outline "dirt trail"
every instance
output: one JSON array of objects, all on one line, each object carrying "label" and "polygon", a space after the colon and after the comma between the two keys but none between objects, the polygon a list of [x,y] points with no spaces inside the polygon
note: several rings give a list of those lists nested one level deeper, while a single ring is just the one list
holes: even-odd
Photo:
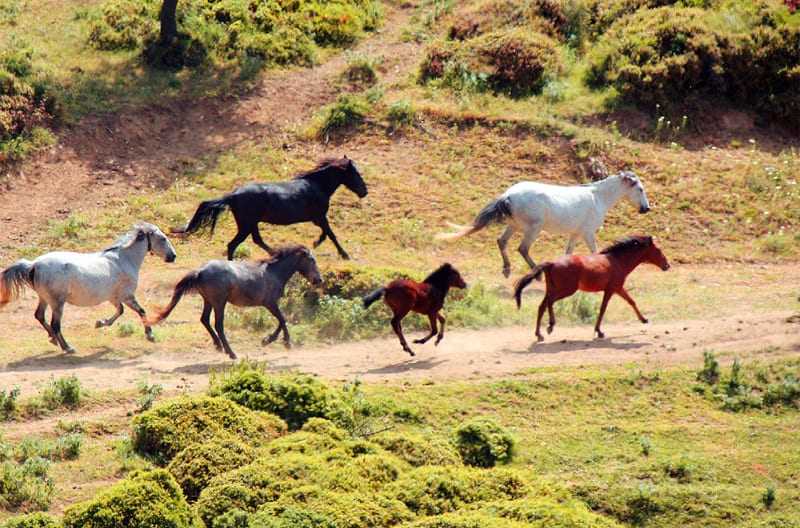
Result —
[{"label": "dirt trail", "polygon": [[[212,160],[220,153],[247,141],[258,141],[278,147],[292,142],[292,128],[307,120],[316,109],[334,99],[341,90],[335,81],[347,62],[346,53],[339,53],[318,67],[268,72],[255,88],[244,94],[199,100],[172,101],[168,105],[129,109],[107,116],[91,116],[61,133],[58,146],[26,164],[0,188],[0,259],[12,253],[15,247],[30,240],[31,233],[44,227],[48,219],[62,218],[83,208],[97,206],[152,188],[166,188],[180,174],[202,160]],[[383,29],[356,46],[353,51],[383,57],[382,83],[391,84],[413,69],[417,56],[412,50],[419,44],[402,41],[401,34],[411,13],[411,9],[387,8],[387,18]]]},{"label": "dirt trail", "polygon": [[[393,381],[411,379],[465,379],[495,377],[517,373],[527,368],[599,364],[616,365],[632,363],[642,367],[657,367],[678,364],[693,364],[701,361],[703,350],[735,353],[741,356],[800,354],[800,322],[788,312],[710,320],[691,320],[649,325],[609,325],[603,328],[608,338],[593,341],[591,326],[558,327],[544,343],[534,345],[530,326],[480,330],[458,330],[449,332],[439,347],[416,345],[417,357],[407,357],[394,338],[286,350],[279,348],[239,349],[240,357],[267,362],[274,371],[294,369],[317,374],[335,380]],[[208,350],[177,353],[154,352],[125,359],[106,357],[102,354],[67,356],[56,352],[12,362],[0,371],[0,387],[20,385],[26,393],[52,376],[77,375],[85,387],[100,389],[134,388],[142,379],[163,384],[168,390],[200,390],[207,385],[209,371],[231,363],[209,346]]]}]

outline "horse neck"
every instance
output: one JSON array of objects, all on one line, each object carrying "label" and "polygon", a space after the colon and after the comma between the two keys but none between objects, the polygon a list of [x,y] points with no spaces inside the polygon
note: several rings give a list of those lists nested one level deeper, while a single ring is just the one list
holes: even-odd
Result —
[{"label": "horse neck", "polygon": [[146,239],[141,241],[137,241],[126,247],[121,247],[117,250],[117,254],[120,261],[124,261],[132,265],[137,272],[141,267],[144,259],[148,253]]},{"label": "horse neck", "polygon": [[449,291],[450,287],[449,280],[448,281],[444,281],[440,284],[441,283],[434,282],[428,283],[433,287],[436,292],[441,293],[442,298],[446,297]]},{"label": "horse neck", "polygon": [[607,211],[624,196],[624,191],[621,179],[617,176],[611,176],[593,184],[593,191],[598,199],[598,202],[605,212]]},{"label": "horse neck", "polygon": [[613,256],[619,264],[625,276],[629,274],[644,261],[644,252],[638,251]]},{"label": "horse neck", "polygon": [[292,256],[283,259],[279,261],[270,263],[265,266],[264,273],[268,273],[282,286],[286,284],[289,280],[297,271],[297,257]]},{"label": "horse neck", "polygon": [[329,197],[333,195],[342,183],[340,176],[337,174],[335,169],[328,167],[314,174],[314,176],[307,178],[308,180],[323,191]]}]

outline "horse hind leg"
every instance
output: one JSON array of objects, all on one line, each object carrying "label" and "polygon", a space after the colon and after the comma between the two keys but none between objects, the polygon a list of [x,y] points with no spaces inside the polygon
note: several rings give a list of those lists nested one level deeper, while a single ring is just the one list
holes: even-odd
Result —
[{"label": "horse hind leg", "polygon": [[112,326],[117,319],[123,314],[124,310],[123,304],[120,303],[116,305],[117,310],[115,314],[111,317],[107,319],[102,319],[97,321],[94,328],[99,328]]},{"label": "horse hind leg", "polygon": [[523,258],[530,267],[532,269],[537,266],[530,256],[529,252],[531,246],[538,236],[542,228],[542,224],[536,224],[528,230],[525,233],[518,249],[518,251]]},{"label": "horse hind leg", "polygon": [[243,231],[240,226],[239,230],[233,239],[228,243],[227,248],[227,259],[230,261],[234,260],[235,251],[241,243],[243,243],[250,234],[250,231],[244,230]]},{"label": "horse hind leg", "polygon": [[545,296],[540,304],[538,309],[536,327],[535,333],[538,342],[544,341],[544,337],[541,333],[541,322],[545,310],[549,304],[549,300],[546,294]]},{"label": "horse hind leg", "polygon": [[515,231],[514,226],[508,225],[503,233],[497,240],[498,247],[502,258],[503,264],[502,273],[505,278],[509,277],[511,264],[507,252],[507,246],[510,239],[513,235]]},{"label": "horse hind leg", "polygon": [[252,234],[251,234],[253,242],[258,246],[265,250],[268,254],[273,255],[274,251],[263,239],[260,232],[258,224],[256,224],[252,229]]},{"label": "horse hind leg", "polygon": [[422,338],[413,341],[417,344],[424,344],[434,336],[437,335],[438,330],[437,327],[437,319],[436,314],[430,314],[428,315],[431,328],[430,333],[426,336]]},{"label": "horse hind leg", "polygon": [[222,344],[219,338],[216,334],[211,326],[210,321],[210,316],[212,309],[211,304],[204,300],[204,305],[203,310],[201,316],[201,322],[211,337],[214,345],[217,350],[223,350]]},{"label": "horse hind leg", "polygon": [[51,327],[46,320],[46,315],[47,303],[40,299],[35,312],[34,315],[36,319],[40,324],[47,332],[51,343],[55,345],[59,345],[59,343],[56,336],[55,336]]},{"label": "horse hind leg", "polygon": [[391,325],[394,331],[398,337],[402,346],[403,350],[413,357],[415,354],[411,349],[408,344],[403,334],[401,322],[402,320],[408,312],[407,311],[403,312],[395,313],[391,321]]},{"label": "horse hind leg", "polygon": [[548,300],[547,306],[549,319],[549,323],[547,329],[548,335],[552,333],[556,323],[555,318],[553,307],[554,303],[554,299],[547,298]]},{"label": "horse hind leg", "polygon": [[51,326],[54,337],[55,336],[57,343],[66,354],[73,354],[77,351],[67,343],[61,332],[61,325],[63,314],[64,302],[61,302],[52,307],[52,311]]},{"label": "horse hind leg", "polygon": [[147,324],[146,317],[146,313],[144,309],[140,306],[137,300],[133,297],[123,303],[126,305],[138,314],[144,327],[145,335],[147,340],[151,342],[155,342],[155,337],[153,333],[152,328]]}]

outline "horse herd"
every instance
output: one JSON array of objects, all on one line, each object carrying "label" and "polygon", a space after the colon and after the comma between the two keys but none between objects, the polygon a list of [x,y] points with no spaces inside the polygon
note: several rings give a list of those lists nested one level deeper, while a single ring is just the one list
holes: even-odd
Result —
[{"label": "horse herd", "polygon": [[[292,346],[287,326],[278,304],[288,280],[298,272],[315,287],[323,282],[312,252],[301,245],[273,249],[261,237],[259,223],[286,225],[310,221],[322,230],[314,248],[329,238],[343,259],[349,258],[333,231],[327,218],[331,197],[342,184],[360,198],[367,196],[367,186],[354,162],[346,157],[322,160],[316,167],[285,182],[245,185],[220,198],[202,202],[187,225],[171,232],[182,237],[208,229],[213,232],[220,214],[230,209],[237,226],[237,233],[227,246],[227,261],[216,260],[186,274],[176,285],[169,305],[150,318],[135,298],[140,268],[148,253],[170,262],[176,261],[176,251],[166,235],[155,225],[140,222],[108,249],[94,253],[50,252],[32,261],[21,259],[0,273],[0,308],[16,299],[27,286],[40,297],[34,316],[48,334],[50,341],[67,353],[75,352],[62,335],[61,324],[65,304],[90,307],[109,302],[117,309],[110,318],[97,321],[96,328],[111,326],[123,313],[126,305],[140,316],[148,340],[153,340],[152,326],[167,318],[186,293],[198,293],[204,301],[201,320],[216,348],[236,359],[224,331],[225,305],[265,307],[279,322],[274,332],[262,340],[266,346],[282,335],[286,348]],[[498,242],[506,278],[510,273],[510,263],[506,250],[510,238],[518,231],[523,233],[519,253],[533,270],[515,283],[514,296],[519,307],[523,289],[544,274],[547,288],[538,310],[536,337],[542,342],[540,327],[545,309],[549,312],[548,334],[555,326],[553,303],[579,290],[604,293],[595,329],[598,338],[604,337],[600,325],[610,297],[616,293],[630,304],[641,322],[647,322],[624,287],[626,276],[641,263],[650,263],[668,270],[669,263],[650,236],[627,237],[597,253],[596,234],[611,206],[626,198],[643,214],[651,209],[642,183],[633,172],[624,171],[593,183],[569,186],[524,182],[514,185],[479,212],[473,223],[437,238],[452,240],[469,235],[497,222],[507,225]],[[414,355],[402,332],[401,320],[411,311],[429,316],[430,334],[414,342],[423,344],[436,335],[437,346],[444,336],[445,318],[441,313],[449,288],[466,288],[466,282],[453,266],[446,262],[421,282],[399,278],[363,297],[365,308],[382,298],[393,313],[391,324],[405,352]],[[529,254],[530,247],[542,230],[567,235],[566,256],[537,266]],[[255,261],[234,261],[235,250],[248,236],[271,257]],[[571,255],[579,239],[584,241],[593,254],[583,256]],[[45,318],[48,306],[52,313],[49,324]],[[211,311],[216,319],[211,326]]]}]

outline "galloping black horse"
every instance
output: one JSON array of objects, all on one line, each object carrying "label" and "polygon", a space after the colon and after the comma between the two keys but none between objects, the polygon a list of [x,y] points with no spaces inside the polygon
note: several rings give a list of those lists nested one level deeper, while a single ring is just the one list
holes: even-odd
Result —
[{"label": "galloping black horse", "polygon": [[339,159],[324,159],[312,170],[298,175],[286,182],[245,185],[219,199],[202,202],[186,227],[172,230],[178,234],[189,234],[208,228],[213,232],[219,215],[227,209],[232,210],[239,231],[227,247],[228,260],[233,260],[235,250],[248,236],[252,236],[253,242],[272,255],[273,251],[262,239],[258,226],[260,221],[278,225],[287,225],[304,222],[312,222],[323,230],[314,247],[318,246],[329,236],[343,259],[350,259],[339,243],[328,222],[327,214],[331,197],[341,184],[361,198],[367,196],[367,187],[353,161],[345,157]]}]

